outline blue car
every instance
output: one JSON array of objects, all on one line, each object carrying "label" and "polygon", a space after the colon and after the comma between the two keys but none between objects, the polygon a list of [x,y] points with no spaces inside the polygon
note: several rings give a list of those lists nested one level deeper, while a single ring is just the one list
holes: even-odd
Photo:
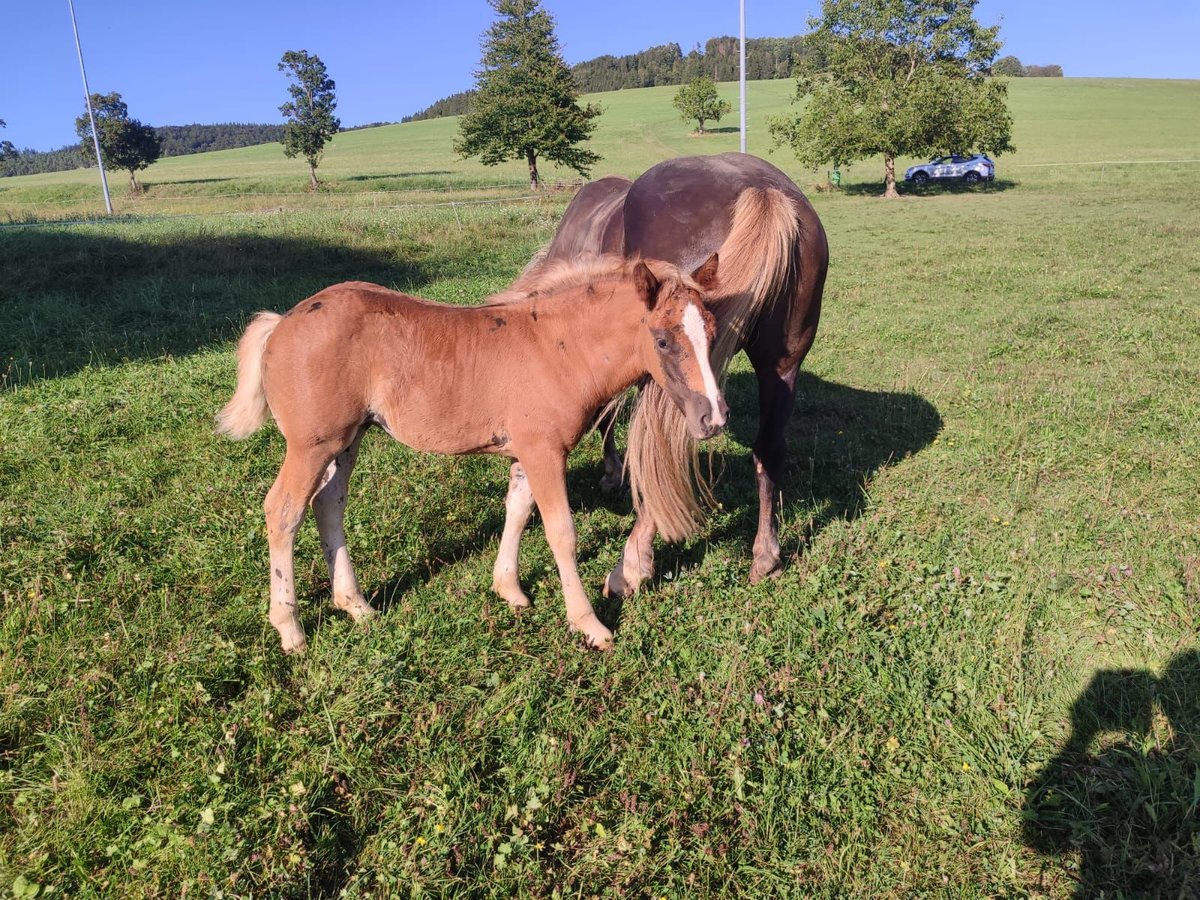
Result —
[{"label": "blue car", "polygon": [[905,180],[919,186],[927,184],[931,180],[951,180],[962,181],[968,184],[995,180],[995,163],[982,153],[971,156],[953,155],[933,158],[930,162],[911,167],[905,171]]}]

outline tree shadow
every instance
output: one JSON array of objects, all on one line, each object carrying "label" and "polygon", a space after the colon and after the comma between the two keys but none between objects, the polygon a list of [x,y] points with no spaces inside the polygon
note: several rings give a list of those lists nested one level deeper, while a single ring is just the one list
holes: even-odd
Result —
[{"label": "tree shadow", "polygon": [[1048,888],[1063,880],[1074,883],[1074,897],[1200,897],[1200,680],[1200,651],[1193,649],[1175,655],[1159,678],[1144,670],[1107,670],[1097,673],[1071,707],[1072,732],[1066,744],[1027,787],[1022,833],[1027,846],[1050,858],[1041,875]]},{"label": "tree shadow", "polygon": [[152,188],[166,188],[176,185],[188,185],[230,182],[234,180],[232,177],[210,177],[206,178],[199,178],[178,180],[160,181],[142,181],[143,189],[148,191]]},{"label": "tree shadow", "polygon": [[324,287],[342,280],[376,281],[410,290],[428,280],[427,267],[394,250],[363,249],[310,238],[266,236],[242,233],[220,235],[197,233],[138,238],[54,228],[0,229],[0,255],[4,273],[0,281],[0,357],[8,371],[0,370],[0,382],[11,384],[70,374],[87,365],[109,365],[131,360],[183,354],[237,337],[248,316],[259,309],[285,309]]},{"label": "tree shadow", "polygon": [[449,170],[429,170],[427,171],[405,172],[382,174],[369,174],[345,176],[337,179],[338,181],[353,182],[360,182],[390,180],[402,180],[425,177],[444,176],[454,174]]},{"label": "tree shadow", "polygon": [[[970,184],[957,180],[932,181],[926,185],[920,186],[904,181],[897,181],[897,191],[903,197],[922,197],[949,194],[958,194],[962,195],[1000,193],[1019,187],[1019,182],[1008,179],[997,178],[993,181]],[[851,196],[881,197],[885,186],[882,181],[876,182],[845,182],[834,190]]]}]

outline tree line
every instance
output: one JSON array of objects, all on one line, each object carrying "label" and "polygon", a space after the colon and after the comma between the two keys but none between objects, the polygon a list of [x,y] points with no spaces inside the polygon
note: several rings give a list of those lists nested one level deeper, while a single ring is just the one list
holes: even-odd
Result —
[{"label": "tree line", "polygon": [[[739,51],[737,37],[723,36],[709,39],[702,50],[699,45],[685,55],[677,42],[661,45],[623,56],[605,55],[570,66],[570,70],[581,93],[586,94],[625,89],[670,85],[686,85],[704,76],[715,82],[738,80]],[[748,39],[746,43],[746,67],[748,80],[757,80],[790,78],[798,64],[813,53],[804,35],[785,38]],[[439,100],[424,109],[403,118],[403,122],[466,114],[475,91],[463,91]]]},{"label": "tree line", "polygon": [[[285,125],[229,123],[162,126],[154,127],[153,131],[161,142],[161,155],[165,157],[186,155],[203,152],[252,146],[281,140]],[[77,143],[56,150],[38,151],[32,149],[14,150],[0,163],[0,175],[26,175],[69,170],[92,165],[93,161],[85,155]]]}]

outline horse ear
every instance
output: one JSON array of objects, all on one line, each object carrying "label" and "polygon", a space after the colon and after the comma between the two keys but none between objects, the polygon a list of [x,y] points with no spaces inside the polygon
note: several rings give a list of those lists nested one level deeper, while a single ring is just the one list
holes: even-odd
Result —
[{"label": "horse ear", "polygon": [[713,290],[716,286],[718,282],[718,253],[714,252],[703,264],[692,273],[692,277],[704,290],[709,291]]},{"label": "horse ear", "polygon": [[653,309],[656,303],[659,286],[659,282],[653,273],[643,261],[639,260],[635,265],[632,274],[633,281],[640,296],[648,309]]}]

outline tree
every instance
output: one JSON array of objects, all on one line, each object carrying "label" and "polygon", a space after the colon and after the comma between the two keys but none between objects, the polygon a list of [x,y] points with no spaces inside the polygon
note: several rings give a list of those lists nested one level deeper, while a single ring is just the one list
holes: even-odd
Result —
[{"label": "tree", "polygon": [[[107,168],[128,171],[130,176],[130,190],[135,194],[142,190],[136,179],[136,172],[154,163],[161,155],[161,142],[153,128],[129,117],[127,105],[123,101],[120,93],[114,92],[107,94],[90,94],[91,107],[104,164]],[[80,149],[85,159],[92,162],[96,162],[91,119],[86,108],[84,113],[75,120],[76,132],[81,141]]]},{"label": "tree", "polygon": [[1016,77],[1023,77],[1025,74],[1024,66],[1016,56],[1012,55],[1006,55],[995,62],[991,69],[991,73],[995,76]]},{"label": "tree", "polygon": [[[3,170],[5,163],[18,157],[19,153],[11,141],[4,140],[0,142],[0,170]],[[0,128],[6,127],[6,122],[0,118]]]},{"label": "tree", "polygon": [[287,87],[292,99],[278,108],[287,120],[282,141],[286,157],[303,156],[308,163],[310,171],[310,190],[316,191],[319,186],[316,172],[325,144],[333,139],[340,127],[340,120],[333,114],[336,107],[335,82],[327,76],[327,70],[320,58],[303,50],[285,52],[277,68],[295,81]]},{"label": "tree", "polygon": [[531,190],[540,186],[537,164],[539,157],[567,166],[586,178],[592,166],[600,160],[599,155],[576,145],[589,139],[602,108],[592,104],[578,105],[579,90],[561,55],[551,15],[540,7],[540,0],[488,0],[499,17],[484,36],[481,68],[476,74],[476,92],[460,124],[454,150],[462,157],[478,156],[484,165],[495,165],[511,159],[524,159],[528,166]]},{"label": "tree", "polygon": [[718,96],[716,85],[710,77],[702,76],[683,86],[676,92],[673,103],[684,121],[698,120],[698,132],[704,134],[704,122],[710,119],[719,122],[722,116],[731,111],[731,104]]},{"label": "tree", "polygon": [[815,168],[827,163],[842,164],[879,154],[884,157],[885,197],[895,197],[895,158],[977,150],[994,155],[1010,151],[1011,118],[1006,106],[1007,82],[986,77],[999,46],[997,26],[983,28],[973,17],[976,0],[823,0],[821,18],[810,19],[812,59],[823,59],[827,70],[822,73],[806,62],[800,66],[795,100],[809,100],[799,115],[773,117],[768,127],[776,143],[790,145],[800,161]]}]

